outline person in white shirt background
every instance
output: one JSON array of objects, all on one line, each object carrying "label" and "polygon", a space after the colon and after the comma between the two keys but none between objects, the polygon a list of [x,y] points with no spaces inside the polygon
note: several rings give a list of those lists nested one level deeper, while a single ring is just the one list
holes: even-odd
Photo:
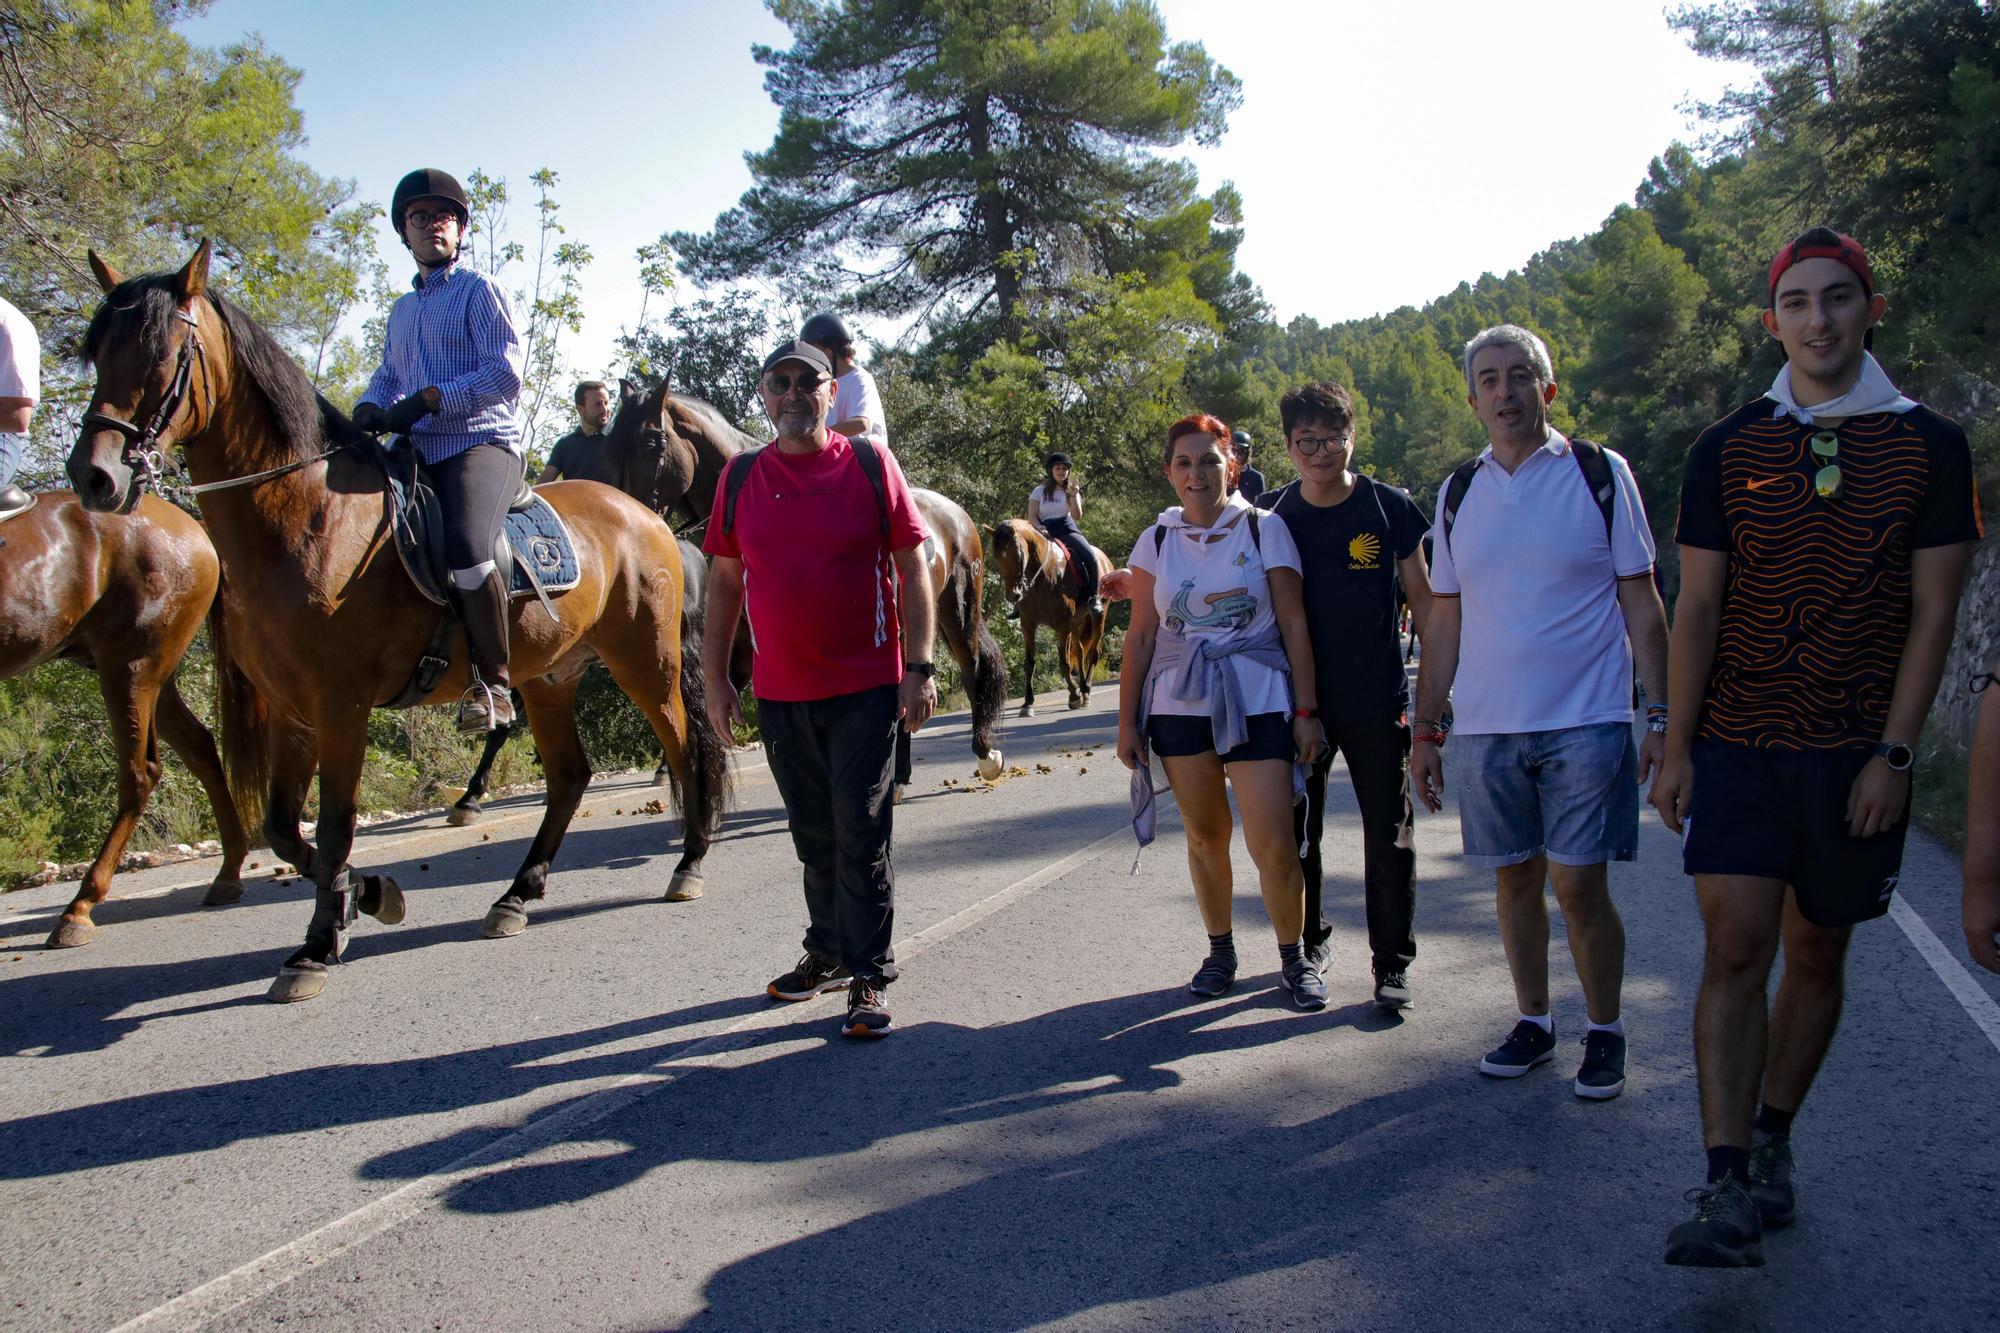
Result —
[{"label": "person in white shirt background", "polygon": [[886,449],[890,444],[881,398],[872,375],[856,361],[856,342],[846,323],[833,312],[821,312],[810,317],[800,330],[799,340],[818,347],[832,364],[835,374],[835,396],[827,424],[828,429],[846,437],[867,436]]},{"label": "person in white shirt background", "polygon": [[25,453],[33,411],[39,399],[39,339],[33,324],[12,304],[0,298],[0,522],[32,507],[33,499],[13,481]]}]

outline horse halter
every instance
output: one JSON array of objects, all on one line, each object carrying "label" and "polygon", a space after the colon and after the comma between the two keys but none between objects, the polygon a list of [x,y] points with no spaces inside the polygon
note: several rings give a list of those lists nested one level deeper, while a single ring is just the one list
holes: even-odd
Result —
[{"label": "horse halter", "polygon": [[1009,528],[1009,550],[1015,553],[1020,565],[1020,575],[1011,591],[1011,602],[1017,604],[1023,600],[1036,579],[1045,573],[1046,556],[1041,560],[1032,560],[1032,547],[1018,528]]},{"label": "horse halter", "polygon": [[161,435],[187,402],[196,362],[206,363],[198,322],[188,309],[176,309],[175,316],[189,327],[181,343],[169,389],[144,429],[111,413],[93,410],[85,413],[80,421],[83,426],[110,429],[123,436],[122,461],[133,472],[135,487],[142,490],[149,486],[156,488],[172,466],[158,445]]}]

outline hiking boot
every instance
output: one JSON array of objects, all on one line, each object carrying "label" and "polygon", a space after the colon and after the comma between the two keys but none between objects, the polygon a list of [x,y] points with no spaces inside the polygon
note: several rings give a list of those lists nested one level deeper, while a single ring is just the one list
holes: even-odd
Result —
[{"label": "hiking boot", "polygon": [[1301,1010],[1316,1011],[1325,1009],[1328,998],[1328,990],[1319,972],[1302,957],[1296,961],[1284,964],[1280,974],[1281,984],[1291,993],[1294,1004]]},{"label": "hiking boot", "polygon": [[1213,998],[1221,996],[1232,987],[1236,976],[1236,961],[1233,956],[1227,957],[1211,954],[1205,960],[1189,984],[1189,991],[1198,997]]},{"label": "hiking boot", "polygon": [[1323,978],[1330,969],[1333,953],[1330,934],[1327,938],[1314,942],[1308,942],[1304,952],[1305,959]]},{"label": "hiking boot", "polygon": [[1796,1211],[1796,1192],[1793,1178],[1794,1164],[1788,1136],[1764,1135],[1751,1147],[1748,1192],[1764,1229],[1780,1229],[1792,1224]]},{"label": "hiking boot", "polygon": [[1552,1030],[1545,1032],[1540,1025],[1523,1018],[1517,1024],[1503,1044],[1484,1057],[1479,1064],[1479,1072],[1489,1076],[1503,1078],[1515,1078],[1552,1059],[1555,1052],[1555,1040]]},{"label": "hiking boot", "polygon": [[1375,974],[1374,1003],[1379,1010],[1400,1010],[1411,1004],[1412,996],[1406,973],[1400,970]]},{"label": "hiking boot", "polygon": [[880,983],[856,978],[849,983],[847,1014],[842,1027],[843,1034],[850,1037],[879,1038],[888,1035],[893,1029],[891,1015],[886,1006],[884,990]]},{"label": "hiking boot", "polygon": [[1583,1041],[1584,1057],[1575,1079],[1574,1088],[1577,1097],[1590,1100],[1608,1100],[1620,1095],[1624,1086],[1626,1039],[1618,1033],[1601,1030],[1587,1031]]},{"label": "hiking boot", "polygon": [[479,734],[510,726],[514,721],[508,666],[508,596],[505,575],[495,570],[478,587],[456,593],[457,608],[465,628],[473,680],[460,702],[456,726],[461,733]]},{"label": "hiking boot", "polygon": [[807,950],[794,968],[771,981],[767,986],[767,994],[776,999],[795,1002],[809,1000],[824,992],[847,984],[851,978],[851,971],[838,961]]},{"label": "hiking boot", "polygon": [[1696,1205],[1695,1216],[1671,1229],[1664,1261],[1672,1265],[1725,1268],[1763,1266],[1762,1231],[1757,1210],[1743,1186],[1731,1176],[1720,1181],[1688,1193],[1683,1197]]}]

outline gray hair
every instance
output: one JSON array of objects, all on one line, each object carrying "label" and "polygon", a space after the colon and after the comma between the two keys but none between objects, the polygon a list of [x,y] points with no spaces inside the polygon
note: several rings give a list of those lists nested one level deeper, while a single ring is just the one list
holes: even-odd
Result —
[{"label": "gray hair", "polygon": [[1535,373],[1538,384],[1545,387],[1554,381],[1552,362],[1547,346],[1537,334],[1523,327],[1512,324],[1503,324],[1483,330],[1466,343],[1464,350],[1464,370],[1469,393],[1477,393],[1473,381],[1473,365],[1477,354],[1490,346],[1513,345],[1522,349]]}]

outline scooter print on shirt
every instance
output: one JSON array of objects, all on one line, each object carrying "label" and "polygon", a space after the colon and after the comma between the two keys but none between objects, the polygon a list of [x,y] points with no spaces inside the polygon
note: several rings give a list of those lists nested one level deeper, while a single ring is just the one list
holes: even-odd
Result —
[{"label": "scooter print on shirt", "polygon": [[1208,595],[1203,601],[1210,609],[1204,614],[1196,616],[1188,603],[1196,581],[1190,577],[1182,583],[1164,618],[1165,627],[1178,634],[1190,627],[1239,630],[1245,628],[1255,616],[1259,606],[1258,599],[1248,594],[1247,588],[1241,587]]}]

